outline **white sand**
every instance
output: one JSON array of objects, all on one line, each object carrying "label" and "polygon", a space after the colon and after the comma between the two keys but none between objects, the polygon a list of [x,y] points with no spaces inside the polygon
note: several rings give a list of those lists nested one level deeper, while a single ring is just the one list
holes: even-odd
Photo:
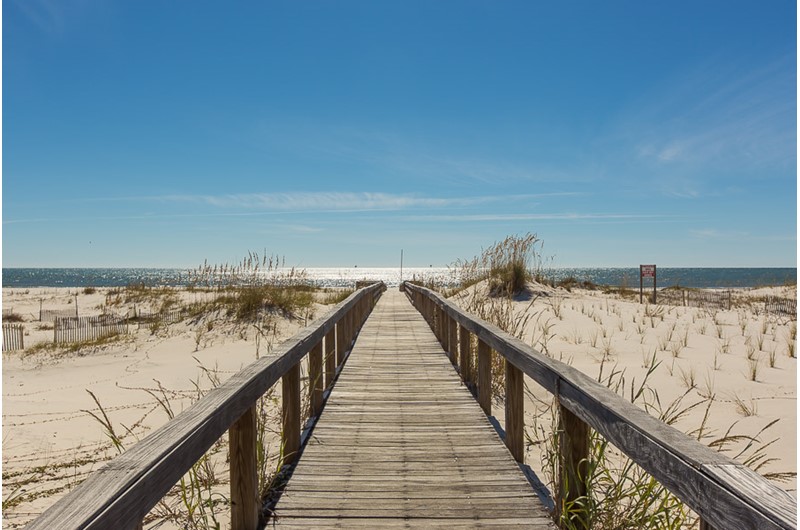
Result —
[{"label": "white sand", "polygon": [[[127,447],[169,419],[153,395],[167,396],[174,414],[186,408],[197,396],[196,385],[206,390],[212,386],[208,372],[222,381],[256,358],[256,328],[233,324],[221,315],[172,325],[153,334],[145,328],[132,332],[119,342],[73,353],[26,353],[37,342],[52,341],[52,327],[36,322],[40,302],[47,309],[73,308],[76,292],[80,316],[99,314],[110,301],[105,288],[87,296],[79,289],[3,289],[3,307],[25,317],[26,351],[3,355],[3,499],[24,495],[27,501],[4,511],[4,527],[13,528],[28,522],[116,452],[99,423],[83,410],[99,412],[87,389],[97,396]],[[542,295],[529,308],[529,302],[516,302],[516,311],[529,311],[525,339],[553,357],[570,363],[594,378],[602,370],[624,370],[626,385],[643,378],[646,362],[653,354],[661,364],[647,383],[656,390],[664,407],[686,392],[684,407],[713,397],[703,443],[708,443],[724,434],[735,423],[733,433],[754,436],[771,421],[780,420],[759,438],[763,443],[775,439],[765,454],[779,460],[767,464],[760,472],[797,471],[796,400],[797,360],[786,353],[796,342],[796,321],[763,313],[756,304],[727,311],[647,306],[592,291],[567,291],[541,288]],[[706,405],[694,409],[675,425],[683,431],[692,431],[701,424]],[[274,344],[294,334],[304,323],[278,318]],[[775,295],[796,296],[794,288],[772,288],[737,292],[737,297]],[[181,292],[178,297],[182,304],[203,299],[206,294]],[[539,472],[540,448],[532,447],[526,459]],[[549,402],[550,396],[531,381],[527,382],[534,396]],[[748,353],[758,362],[755,381],[751,380]],[[535,406],[532,400],[525,407],[530,422]],[[744,416],[737,400],[756,414]],[[778,485],[793,491],[797,480]],[[269,346],[262,340],[258,348],[263,356]],[[124,313],[126,303],[110,309]],[[662,311],[651,319],[644,312]]]},{"label": "white sand", "polygon": [[[187,321],[170,325],[153,334],[148,328],[132,325],[128,335],[110,344],[69,353],[59,350],[28,353],[32,345],[53,340],[52,325],[37,322],[40,298],[45,309],[71,308],[78,292],[79,315],[84,316],[100,314],[108,289],[98,289],[97,294],[85,295],[78,289],[46,289],[3,289],[3,307],[23,316],[26,321],[25,352],[5,353],[3,357],[3,500],[22,494],[27,501],[4,512],[4,527],[11,528],[21,526],[53,503],[104,461],[117,454],[102,426],[85,411],[100,412],[87,390],[93,392],[103,406],[123,444],[128,447],[168,420],[167,413],[150,392],[162,399],[166,396],[173,412],[177,414],[189,406],[198,396],[197,386],[205,391],[213,386],[211,379],[225,380],[255,359],[258,347],[260,355],[301,328],[304,322],[275,316],[276,334],[256,342],[256,327],[234,324],[222,315],[212,315],[195,322]],[[184,303],[209,294],[182,292],[179,297]],[[223,476],[227,475],[227,466],[218,470]],[[112,309],[124,312],[125,304]]]},{"label": "white sand", "polygon": [[[698,430],[713,395],[701,442],[708,444],[725,436],[730,427],[732,435],[758,436],[759,446],[775,440],[765,451],[766,458],[776,458],[759,469],[760,473],[797,472],[797,359],[788,353],[796,348],[796,322],[784,316],[764,314],[764,304],[752,299],[766,295],[796,297],[795,287],[735,290],[733,310],[708,310],[692,307],[649,306],[633,301],[595,291],[539,288],[541,295],[531,306],[530,301],[513,303],[517,312],[526,311],[529,318],[524,335],[525,341],[553,357],[568,363],[596,379],[602,370],[605,378],[614,371],[624,372],[625,396],[629,399],[631,383],[640,386],[653,355],[660,364],[648,380],[648,386],[658,393],[662,410],[681,397],[681,409],[703,401],[673,425],[686,433]],[[549,402],[553,398],[532,380],[526,380],[532,393],[526,405],[526,422],[530,425],[537,406],[533,397]],[[538,473],[542,448],[532,446],[526,460]],[[746,443],[730,444],[725,454],[734,458]],[[796,495],[796,479],[775,483]],[[754,453],[752,449],[737,458],[741,462]],[[774,420],[778,422],[760,435],[759,431]],[[738,402],[755,413],[748,417]],[[756,367],[755,381],[750,371],[753,363]],[[647,312],[659,314],[652,319],[645,316]]]}]

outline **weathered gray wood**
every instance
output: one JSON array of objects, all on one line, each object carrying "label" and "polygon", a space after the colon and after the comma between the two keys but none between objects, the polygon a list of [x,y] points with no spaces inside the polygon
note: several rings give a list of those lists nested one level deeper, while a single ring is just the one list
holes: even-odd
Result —
[{"label": "weathered gray wood", "polygon": [[473,383],[472,366],[471,336],[467,329],[462,326],[458,326],[459,340],[460,365],[462,378],[465,383]]},{"label": "weathered gray wood", "polygon": [[699,530],[715,530],[714,527],[702,519],[700,519],[699,524]]},{"label": "weathered gray wood", "polygon": [[321,411],[322,407],[324,386],[322,360],[322,340],[309,351],[309,385],[311,416],[317,416]]},{"label": "weathered gray wood", "polygon": [[250,407],[233,425],[229,431],[230,473],[231,507],[231,530],[255,530],[258,526],[259,521],[260,501],[258,493],[258,480],[256,448],[257,444],[256,417],[256,407]]},{"label": "weathered gray wood", "polygon": [[560,454],[559,477],[557,498],[570,507],[572,527],[579,528],[588,528],[589,520],[587,511],[581,509],[581,504],[574,502],[588,494],[587,486],[590,448],[589,429],[586,424],[565,407],[559,405],[559,450]]},{"label": "weathered gray wood", "polygon": [[384,288],[381,284],[359,290],[278,347],[273,354],[258,360],[243,369],[165,425],[92,474],[71,492],[60,499],[27,527],[31,529],[73,528],[133,528],[202,455],[281,377],[333,328],[337,320],[354,306],[359,298],[379,292]]},{"label": "weathered gray wood", "polygon": [[478,340],[478,400],[481,407],[487,416],[492,415],[492,387],[491,376],[492,353],[491,349],[483,340]]},{"label": "weathered gray wood", "polygon": [[752,483],[736,484],[713,475],[708,467],[738,465],[729,458],[711,449],[651,416],[575,369],[541,354],[526,344],[494,326],[468,314],[436,293],[422,287],[406,284],[410,292],[420,292],[433,301],[438,309],[457,321],[504,358],[553,394],[558,394],[561,404],[623,451],[714,527],[730,529],[760,528],[769,529],[793,529],[797,527],[796,504],[788,494],[762,477]]},{"label": "weathered gray wood", "polygon": [[455,319],[446,316],[448,324],[448,353],[452,363],[457,366],[459,361],[458,352],[458,338],[457,336],[458,324]]},{"label": "weathered gray wood", "polygon": [[506,445],[517,462],[524,463],[525,450],[524,443],[524,381],[522,371],[517,368],[510,363],[506,363],[505,370],[506,401],[505,414]]},{"label": "weathered gray wood", "polygon": [[322,526],[359,527],[366,520],[370,527],[435,527],[445,519],[450,527],[497,527],[554,528],[551,520],[498,435],[459,378],[427,324],[399,292],[386,294],[365,323],[287,486],[275,509],[275,518],[268,521],[268,527]]},{"label": "weathered gray wood", "polygon": [[336,365],[338,369],[344,362],[346,347],[345,325],[344,318],[341,318],[336,324]]},{"label": "weathered gray wood", "polygon": [[325,349],[325,388],[327,389],[332,387],[332,386],[336,371],[336,361],[335,330],[331,330],[328,334],[326,334],[324,339]]},{"label": "weathered gray wood", "polygon": [[299,455],[301,434],[300,367],[299,363],[289,369],[282,379],[282,433],[283,465],[292,464]]}]

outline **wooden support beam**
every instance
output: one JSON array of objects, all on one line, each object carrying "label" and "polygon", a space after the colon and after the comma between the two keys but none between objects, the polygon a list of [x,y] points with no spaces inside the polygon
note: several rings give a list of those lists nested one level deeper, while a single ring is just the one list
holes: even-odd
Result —
[{"label": "wooden support beam", "polygon": [[449,328],[448,345],[448,350],[450,358],[454,365],[458,365],[458,339],[457,337],[458,323],[453,319],[448,316],[447,319]]},{"label": "wooden support beam", "polygon": [[324,385],[322,350],[323,345],[320,340],[309,352],[309,388],[311,412],[311,416],[318,416],[322,408]]},{"label": "wooden support beam", "polygon": [[229,428],[231,514],[231,530],[256,530],[259,523],[259,513],[260,501],[258,493],[258,480],[256,447],[257,443],[256,407],[252,406]]},{"label": "wooden support beam", "polygon": [[505,418],[506,440],[506,445],[517,462],[524,463],[524,389],[523,372],[506,360],[505,366],[506,400]]},{"label": "wooden support beam", "polygon": [[325,349],[325,389],[330,388],[332,385],[336,370],[336,356],[335,327],[324,337]]},{"label": "wooden support beam", "polygon": [[341,366],[344,361],[345,345],[346,341],[345,334],[345,327],[344,316],[336,324],[336,365],[337,367]]},{"label": "wooden support beam", "polygon": [[559,445],[561,463],[558,487],[558,495],[557,506],[570,506],[570,513],[566,515],[571,522],[571,527],[580,528],[588,528],[588,514],[585,508],[587,503],[574,502],[587,495],[587,481],[590,445],[588,425],[563,406],[559,405],[560,422]]},{"label": "wooden support beam", "polygon": [[492,367],[492,350],[486,343],[478,338],[478,400],[480,405],[487,416],[492,414],[492,375],[491,371]]},{"label": "wooden support beam", "polygon": [[459,325],[458,327],[461,374],[462,378],[465,383],[473,383],[472,366],[471,335],[467,329]]},{"label": "wooden support beam", "polygon": [[283,465],[290,464],[297,458],[300,447],[301,423],[300,376],[300,363],[296,363],[282,378],[283,433]]}]

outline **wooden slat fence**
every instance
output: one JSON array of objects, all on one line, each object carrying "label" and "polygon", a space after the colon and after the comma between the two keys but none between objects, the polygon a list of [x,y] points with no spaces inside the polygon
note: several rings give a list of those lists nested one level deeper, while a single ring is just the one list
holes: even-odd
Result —
[{"label": "wooden slat fence", "polygon": [[727,310],[731,309],[731,300],[732,296],[731,291],[714,292],[676,289],[665,289],[657,292],[657,303],[667,305],[685,306],[690,307],[713,308]]},{"label": "wooden slat fence", "polygon": [[22,324],[17,324],[5,323],[2,325],[3,333],[3,340],[2,351],[7,351],[24,350],[24,328]]},{"label": "wooden slat fence", "polygon": [[184,309],[180,308],[175,308],[164,311],[156,312],[134,311],[134,313],[129,319],[129,321],[137,323],[140,330],[143,327],[151,328],[167,324],[178,322],[183,319],[186,313]]},{"label": "wooden slat fence", "polygon": [[56,310],[40,309],[39,321],[44,322],[55,322],[56,319],[61,318],[76,318],[78,315],[77,309],[77,305],[72,308],[60,310]]},{"label": "wooden slat fence", "polygon": [[229,431],[231,526],[232,530],[257,529],[259,522],[261,499],[257,498],[256,402],[281,378],[283,400],[282,445],[285,464],[290,464],[299,454],[301,435],[300,363],[309,355],[309,390],[312,410],[319,411],[322,406],[323,389],[331,387],[361,326],[385,288],[383,283],[375,283],[356,292],[273,351],[246,367],[163,426],[95,472],[31,523],[27,529],[136,529],[145,516],[225,432]]},{"label": "wooden slat fence", "polygon": [[[491,413],[491,355],[500,354],[506,361],[506,445],[519,462],[524,461],[524,402],[522,374],[526,375],[557,397],[562,429],[560,465],[561,473],[557,493],[562,502],[571,503],[585,495],[589,485],[582,481],[589,458],[589,428],[595,430],[622,451],[700,516],[702,530],[777,529],[797,529],[797,503],[790,495],[745,466],[711,449],[660,421],[574,368],[541,354],[525,343],[494,326],[469,314],[431,290],[406,282],[404,287],[412,302],[426,319],[468,384],[477,384],[478,399],[487,414]],[[473,339],[477,340],[478,352],[477,378],[470,364],[471,355],[458,356],[457,352]]]},{"label": "wooden slat fence", "polygon": [[772,314],[782,314],[797,319],[797,300],[788,298],[776,297],[767,297],[765,300],[765,312]]},{"label": "wooden slat fence", "polygon": [[54,322],[54,343],[67,343],[87,341],[118,334],[123,334],[127,333],[127,321],[123,318],[107,315],[99,315],[101,316],[83,317],[56,318]]}]

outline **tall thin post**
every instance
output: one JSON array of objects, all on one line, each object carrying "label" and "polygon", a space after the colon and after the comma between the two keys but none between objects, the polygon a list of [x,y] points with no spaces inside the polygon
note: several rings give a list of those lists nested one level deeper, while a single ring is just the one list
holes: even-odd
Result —
[{"label": "tall thin post", "polygon": [[336,323],[336,364],[337,368],[342,365],[344,361],[345,343],[346,340],[345,335],[345,327],[344,316]]},{"label": "tall thin post", "polygon": [[300,401],[300,364],[296,363],[283,377],[282,382],[283,430],[283,465],[290,464],[297,458],[300,447],[301,422]]},{"label": "tall thin post", "polygon": [[332,386],[336,371],[336,345],[335,337],[336,339],[335,325],[325,337],[325,388],[329,388]]},{"label": "tall thin post", "polygon": [[569,516],[575,527],[580,528],[586,528],[588,524],[588,515],[586,511],[586,503],[579,503],[574,501],[586,496],[589,459],[589,429],[588,425],[566,408],[559,405],[560,422],[561,426],[559,440],[561,462],[558,489],[558,497],[561,501],[560,506],[571,506]]},{"label": "tall thin post", "polygon": [[464,327],[459,325],[459,345],[461,372],[462,378],[465,383],[471,383],[473,380],[472,372],[471,345],[471,336],[468,330]]},{"label": "tall thin post", "polygon": [[259,519],[259,507],[257,463],[257,456],[256,451],[257,441],[256,406],[249,408],[229,429],[230,473],[231,508],[231,530],[254,530],[258,527]]},{"label": "tall thin post", "polygon": [[481,407],[487,415],[492,415],[492,407],[491,403],[492,397],[491,371],[492,353],[491,349],[483,340],[478,339],[478,400]]},{"label": "tall thin post", "polygon": [[523,375],[522,371],[506,360],[505,364],[506,402],[505,418],[506,422],[505,426],[506,430],[506,445],[517,462],[524,463],[524,410]]},{"label": "tall thin post", "polygon": [[312,416],[317,416],[321,411],[324,386],[322,362],[322,342],[318,342],[309,352],[309,386],[311,413]]}]

